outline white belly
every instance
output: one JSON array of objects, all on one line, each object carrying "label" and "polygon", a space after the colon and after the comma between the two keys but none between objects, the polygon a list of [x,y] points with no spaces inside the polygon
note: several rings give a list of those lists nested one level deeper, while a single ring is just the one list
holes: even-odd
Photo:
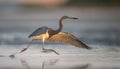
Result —
[{"label": "white belly", "polygon": [[33,39],[40,40],[45,40],[49,38],[49,35],[47,31],[45,34],[37,35],[39,36],[34,36]]},{"label": "white belly", "polygon": [[33,39],[39,40],[43,40],[44,39],[45,40],[49,38],[49,34],[45,33],[46,34],[37,35],[39,36],[34,36]]}]

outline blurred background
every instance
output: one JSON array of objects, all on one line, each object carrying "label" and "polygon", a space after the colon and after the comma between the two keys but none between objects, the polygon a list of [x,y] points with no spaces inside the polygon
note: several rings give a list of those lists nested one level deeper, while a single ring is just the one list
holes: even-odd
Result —
[{"label": "blurred background", "polygon": [[[42,69],[120,69],[120,0],[0,0],[0,69],[34,69],[32,68],[37,69],[35,68]],[[21,54],[16,54],[25,47],[32,40],[27,37],[34,31],[38,28],[43,26],[47,26],[54,29],[57,29],[59,25],[58,23],[60,18],[65,15],[72,17],[76,17],[80,19],[78,20],[68,20],[68,19],[63,21],[63,30],[64,32],[68,32],[74,35],[83,42],[89,46],[94,48],[92,50],[88,50],[76,47],[69,45],[56,43],[46,42],[45,44],[45,48],[49,49],[54,49],[61,54],[57,56],[56,54],[52,52],[48,53],[43,53],[41,50],[41,46],[40,41],[36,41],[32,43],[31,48],[25,52]]]},{"label": "blurred background", "polygon": [[119,46],[120,44],[120,0],[0,0],[0,45],[11,45],[26,44],[27,41],[27,44],[30,40],[28,39],[29,33],[30,35],[33,31],[42,26],[47,26],[57,30],[58,26],[58,23],[60,18],[65,15],[79,18],[79,20],[65,20],[63,24],[64,26],[63,31],[72,33],[74,35],[84,42],[89,45],[93,45],[110,46]]}]

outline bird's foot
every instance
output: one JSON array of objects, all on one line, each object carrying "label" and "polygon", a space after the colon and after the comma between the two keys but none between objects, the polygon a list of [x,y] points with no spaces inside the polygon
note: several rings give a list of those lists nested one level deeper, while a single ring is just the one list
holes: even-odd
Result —
[{"label": "bird's foot", "polygon": [[58,55],[60,54],[56,51],[52,49],[42,49],[42,52],[46,53],[53,52]]}]

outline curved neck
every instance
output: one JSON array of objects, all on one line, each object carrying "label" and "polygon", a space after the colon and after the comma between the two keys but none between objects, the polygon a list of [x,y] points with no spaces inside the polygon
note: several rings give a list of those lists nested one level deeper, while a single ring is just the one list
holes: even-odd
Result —
[{"label": "curved neck", "polygon": [[58,33],[62,30],[63,26],[62,23],[63,19],[61,18],[59,22],[59,28],[55,31]]}]

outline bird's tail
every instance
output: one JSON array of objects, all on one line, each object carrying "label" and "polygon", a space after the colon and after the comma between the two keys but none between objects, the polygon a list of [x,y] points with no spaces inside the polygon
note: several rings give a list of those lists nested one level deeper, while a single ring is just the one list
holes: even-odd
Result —
[{"label": "bird's tail", "polygon": [[80,44],[82,47],[82,48],[89,49],[89,50],[93,48],[91,47],[90,47],[85,44],[79,40],[77,40]]}]

